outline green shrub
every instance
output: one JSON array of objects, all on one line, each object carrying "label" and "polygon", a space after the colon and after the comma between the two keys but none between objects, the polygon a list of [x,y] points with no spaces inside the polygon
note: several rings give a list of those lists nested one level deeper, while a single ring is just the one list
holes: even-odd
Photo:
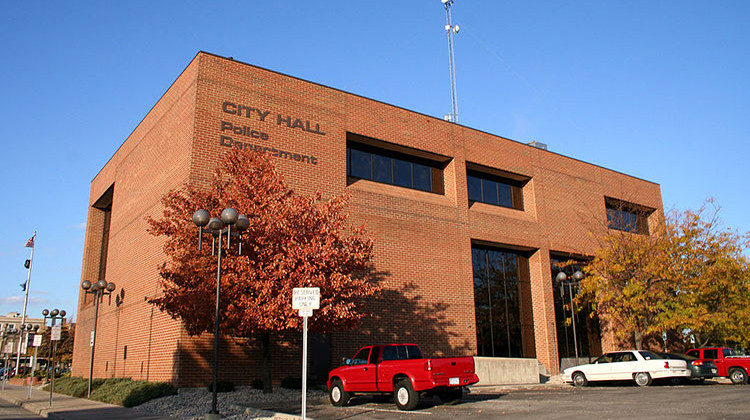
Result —
[{"label": "green shrub", "polygon": [[253,389],[262,390],[264,386],[263,381],[260,379],[256,379],[251,382],[251,386]]},{"label": "green shrub", "polygon": [[[82,397],[86,397],[88,392],[88,379],[77,377],[63,376],[65,377],[55,378],[54,391],[63,394],[69,395],[80,398]],[[106,381],[101,378],[96,378],[92,380],[92,393]],[[44,390],[49,390],[50,384],[45,385]]]},{"label": "green shrub", "polygon": [[[230,392],[234,391],[235,387],[234,383],[232,381],[222,380],[218,380],[217,383],[217,392],[220,393],[226,392]],[[209,392],[213,392],[213,381],[208,387]]]},{"label": "green shrub", "polygon": [[301,378],[297,377],[286,377],[281,380],[281,386],[282,388],[291,389],[301,389],[302,387],[302,383]]},{"label": "green shrub", "polygon": [[[168,383],[141,381],[134,381],[129,378],[111,378],[105,379],[97,378],[92,381],[92,388],[91,399],[102,402],[130,407],[136,406],[153,399],[176,394],[176,388]],[[88,387],[88,379],[73,377],[64,377],[55,380],[55,392],[81,398],[86,396]],[[49,384],[43,389],[48,390]]]}]

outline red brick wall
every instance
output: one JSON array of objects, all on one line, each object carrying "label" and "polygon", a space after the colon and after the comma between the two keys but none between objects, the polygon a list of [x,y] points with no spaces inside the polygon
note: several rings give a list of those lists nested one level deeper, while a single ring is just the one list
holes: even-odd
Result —
[{"label": "red brick wall", "polygon": [[[99,322],[119,324],[129,344],[127,365],[118,362],[115,376],[136,376],[137,364],[151,347],[150,379],[169,379],[179,369],[179,385],[203,385],[210,377],[211,335],[196,339],[179,332],[179,324],[154,311],[154,328],[147,328],[153,310],[142,298],[158,293],[156,267],[163,259],[158,242],[146,233],[142,216],[159,211],[158,196],[188,179],[206,183],[227,147],[220,145],[222,121],[265,133],[267,140],[226,133],[236,140],[315,157],[318,164],[272,158],[288,183],[298,192],[308,194],[319,190],[326,197],[349,193],[350,222],[364,225],[375,240],[374,265],[385,288],[383,297],[371,303],[374,314],[358,331],[332,333],[331,346],[332,366],[343,356],[351,356],[358,346],[379,342],[407,341],[420,343],[427,355],[475,354],[476,342],[471,251],[472,239],[530,249],[529,264],[536,356],[552,373],[557,371],[556,335],[549,258],[550,251],[591,255],[597,247],[594,237],[606,230],[605,195],[662,210],[660,186],[593,165],[386,104],[201,52],[92,183],[91,203],[113,182],[115,187],[107,276],[126,287],[126,304],[117,310],[106,305]],[[453,158],[444,170],[445,195],[439,195],[361,180],[347,186],[345,155],[347,131]],[[524,189],[524,211],[476,203],[469,209],[466,181],[466,161],[532,177]],[[260,376],[259,349],[240,346],[229,339],[223,342],[222,376],[244,384]],[[285,337],[275,346],[276,378],[299,375],[297,337]],[[97,345],[96,375],[104,374],[102,363],[121,355],[123,339],[111,334],[106,344]],[[79,332],[87,348],[76,346],[73,372],[89,372],[79,364],[88,353],[89,309],[80,310]],[[262,122],[256,113],[247,118],[222,112],[224,100],[270,112]],[[277,124],[277,114],[308,121],[326,135],[316,134]],[[95,230],[88,226],[83,276],[87,273],[90,255],[96,254]],[[152,345],[148,346],[146,331],[152,331]]]},{"label": "red brick wall", "polygon": [[[164,260],[161,253],[162,242],[146,232],[145,216],[159,214],[161,209],[160,198],[164,193],[185,183],[188,179],[194,123],[195,94],[197,65],[192,63],[162,97],[91,183],[90,206],[110,187],[114,185],[106,280],[117,284],[116,293],[122,297],[122,303],[118,308],[115,296],[105,297],[100,304],[94,367],[94,377],[130,377],[140,379],[172,381],[176,379],[178,348],[181,325],[145,301],[159,293],[157,266]],[[79,295],[78,316],[73,361],[73,376],[88,376],[90,351],[89,338],[93,325],[94,309],[92,296]],[[90,207],[87,227],[81,280],[96,281],[101,243],[101,211]],[[127,346],[127,359],[124,358],[124,346]]]}]

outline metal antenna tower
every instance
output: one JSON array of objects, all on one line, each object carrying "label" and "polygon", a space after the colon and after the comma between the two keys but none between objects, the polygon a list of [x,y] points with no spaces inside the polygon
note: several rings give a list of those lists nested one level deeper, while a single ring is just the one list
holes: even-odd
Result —
[{"label": "metal antenna tower", "polygon": [[456,87],[456,83],[454,59],[453,40],[453,36],[459,32],[459,25],[452,25],[451,8],[454,0],[441,0],[441,1],[445,8],[446,12],[446,22],[445,29],[448,35],[449,55],[450,72],[451,92],[451,97],[452,113],[445,116],[445,120],[457,123],[458,121],[458,109]]}]

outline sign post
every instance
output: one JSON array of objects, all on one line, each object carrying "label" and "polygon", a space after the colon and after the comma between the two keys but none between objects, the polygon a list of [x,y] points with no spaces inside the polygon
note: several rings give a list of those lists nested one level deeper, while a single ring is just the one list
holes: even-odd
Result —
[{"label": "sign post", "polygon": [[41,346],[42,340],[42,334],[32,334],[33,340],[32,345],[34,348],[34,355],[33,360],[31,363],[31,374],[29,378],[29,382],[28,397],[27,399],[31,399],[32,387],[34,379],[34,376],[36,365],[38,362],[38,347]]},{"label": "sign post", "polygon": [[[56,357],[57,342],[61,340],[61,333],[62,327],[59,325],[53,325],[51,329],[50,346],[52,346],[54,340],[54,349],[51,362],[48,359],[48,366],[52,361],[51,375],[51,379],[49,399],[49,406],[52,407],[55,374],[55,370],[54,361]],[[54,318],[53,321],[54,324]]]},{"label": "sign post", "polygon": [[316,287],[309,287],[305,288],[293,288],[293,298],[292,303],[293,309],[299,311],[299,316],[303,317],[303,342],[302,365],[302,406],[301,411],[302,419],[306,420],[306,401],[307,379],[307,340],[308,318],[313,315],[313,310],[319,309],[320,303],[320,289]]}]

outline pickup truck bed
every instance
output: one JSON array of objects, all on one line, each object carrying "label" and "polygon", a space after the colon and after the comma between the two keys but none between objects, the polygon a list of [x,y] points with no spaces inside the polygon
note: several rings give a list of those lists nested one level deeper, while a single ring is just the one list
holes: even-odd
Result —
[{"label": "pickup truck bed", "polygon": [[418,346],[414,344],[390,344],[370,346],[360,349],[352,359],[347,360],[347,364],[329,372],[328,386],[331,403],[338,406],[346,404],[353,394],[371,394],[379,396],[379,400],[392,394],[399,409],[415,409],[421,394],[438,395],[445,403],[454,403],[460,401],[465,386],[479,382],[474,370],[473,357],[423,358]]}]

